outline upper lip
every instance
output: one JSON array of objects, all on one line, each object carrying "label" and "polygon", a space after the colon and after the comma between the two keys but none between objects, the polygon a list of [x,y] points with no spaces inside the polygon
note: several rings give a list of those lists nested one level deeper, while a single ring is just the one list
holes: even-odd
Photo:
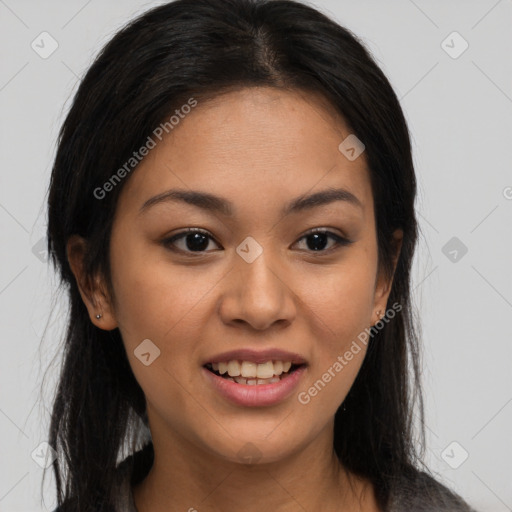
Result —
[{"label": "upper lip", "polygon": [[247,361],[257,363],[264,363],[270,360],[274,360],[286,362],[290,362],[296,365],[306,364],[306,361],[303,357],[296,353],[286,351],[281,349],[274,348],[265,350],[243,349],[233,350],[221,353],[213,356],[204,362],[203,366],[209,363],[227,362],[234,360]]}]

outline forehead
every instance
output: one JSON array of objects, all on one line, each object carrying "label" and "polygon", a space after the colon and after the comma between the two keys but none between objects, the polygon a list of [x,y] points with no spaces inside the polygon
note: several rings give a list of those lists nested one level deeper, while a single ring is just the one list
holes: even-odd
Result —
[{"label": "forehead", "polygon": [[282,203],[284,197],[293,197],[331,187],[342,187],[350,191],[367,207],[372,200],[368,173],[364,153],[351,162],[338,148],[351,133],[343,119],[325,100],[313,94],[269,88],[249,88],[227,93],[197,105],[190,113],[183,115],[178,125],[155,146],[138,166],[124,187],[120,199],[121,207],[139,208],[151,197],[172,188],[200,190],[228,198],[236,207],[254,204],[261,201]]}]

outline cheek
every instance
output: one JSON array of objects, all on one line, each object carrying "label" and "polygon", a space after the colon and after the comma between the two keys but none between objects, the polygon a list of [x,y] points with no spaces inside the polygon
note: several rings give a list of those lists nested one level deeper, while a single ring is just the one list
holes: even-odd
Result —
[{"label": "cheek", "polygon": [[[179,424],[182,420],[166,409],[169,403],[174,403],[173,411],[180,411],[183,416],[201,417],[196,401],[191,399],[191,392],[197,385],[197,364],[202,346],[197,341],[206,338],[205,331],[209,320],[215,313],[215,304],[211,300],[211,291],[222,276],[222,272],[201,270],[199,266],[186,268],[171,264],[161,251],[156,258],[142,257],[142,252],[130,251],[126,245],[118,256],[117,265],[113,268],[112,277],[116,292],[116,315],[122,337],[132,369],[149,402],[159,409],[172,423]],[[146,339],[151,340],[153,350],[160,355],[149,366],[145,366],[137,356],[140,352],[139,346]]]},{"label": "cheek", "polygon": [[[112,250],[112,279],[116,296],[116,316],[132,370],[148,401],[170,424],[186,426],[185,417],[200,417],[204,412],[191,395],[195,385],[197,369],[194,365],[197,360],[198,340],[201,336],[201,320],[213,314],[211,305],[208,300],[208,292],[219,278],[198,271],[198,267],[186,269],[173,265],[162,257],[150,258],[126,244],[119,252]],[[149,345],[150,358],[159,351],[158,356],[147,367],[139,358],[141,342],[147,339],[154,345]],[[172,411],[168,406],[169,402],[173,404]]]},{"label": "cheek", "polygon": [[190,332],[194,325],[194,318],[201,314],[205,296],[218,279],[215,272],[204,272],[198,267],[185,267],[172,264],[161,249],[127,244],[122,247],[117,246],[112,251],[112,279],[116,297],[115,313],[121,330],[126,332],[125,342],[131,343],[139,339],[152,338],[164,341],[175,331]]},{"label": "cheek", "polygon": [[314,351],[315,359],[311,367],[306,389],[300,390],[303,394],[298,397],[299,403],[310,408],[304,412],[313,416],[333,415],[349,391],[358,373],[364,359],[367,347],[366,343],[365,330],[370,327],[375,279],[376,261],[370,257],[371,251],[354,251],[354,253],[341,263],[324,274],[323,278],[317,275],[312,279],[305,280],[309,285],[303,289],[304,302],[313,324],[310,327],[316,342]]},{"label": "cheek", "polygon": [[322,327],[325,342],[323,345],[326,352],[331,354],[333,350],[342,350],[343,345],[365,328],[369,326],[373,307],[376,263],[363,254],[355,254],[337,266],[324,270],[322,274],[309,275],[307,279],[303,277],[302,296],[305,306]]}]

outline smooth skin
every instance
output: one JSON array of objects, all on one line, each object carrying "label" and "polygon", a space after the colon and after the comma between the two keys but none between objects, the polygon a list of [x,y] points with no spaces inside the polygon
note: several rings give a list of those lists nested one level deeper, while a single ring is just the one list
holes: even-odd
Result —
[{"label": "smooth skin", "polygon": [[[364,154],[350,162],[337,147],[351,133],[344,122],[324,100],[309,93],[253,87],[227,93],[195,107],[141,162],[121,191],[112,230],[110,252],[114,297],[110,297],[100,275],[91,283],[83,276],[81,263],[86,242],[75,235],[68,243],[68,257],[92,321],[101,330],[119,328],[134,375],[145,393],[149,423],[155,451],[155,462],[147,478],[133,490],[138,512],[197,511],[201,512],[320,511],[378,512],[372,484],[346,472],[333,452],[334,415],[355,380],[366,352],[366,345],[306,406],[298,401],[297,394],[310,388],[350,347],[359,334],[376,323],[385,311],[392,281],[378,272],[373,196]],[[220,352],[241,348],[277,348],[301,354],[309,364],[296,393],[278,405],[250,408],[232,404],[216,392],[202,375],[202,363]],[[180,201],[161,201],[141,211],[144,202],[170,189],[193,190],[217,195],[233,203],[232,217]],[[340,200],[283,216],[280,210],[293,199],[331,188],[343,188],[357,197],[362,205]],[[147,367],[133,353],[144,339],[150,339],[162,353]],[[250,235],[264,249],[261,255],[249,264],[235,250]],[[200,252],[189,234],[171,244],[165,240],[191,227],[209,232]],[[341,246],[328,236],[320,250],[309,232],[317,227],[353,241]],[[254,464],[244,464],[237,453],[249,442],[256,446],[261,458]],[[403,233],[395,232],[397,258]]]}]

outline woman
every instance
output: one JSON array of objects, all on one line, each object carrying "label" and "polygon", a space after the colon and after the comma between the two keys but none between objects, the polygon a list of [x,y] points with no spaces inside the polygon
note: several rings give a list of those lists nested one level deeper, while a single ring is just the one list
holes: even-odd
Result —
[{"label": "woman", "polygon": [[417,235],[414,205],[416,186],[408,130],[398,101],[387,79],[358,40],[351,33],[312,8],[292,1],[219,0],[179,0],[150,10],[118,33],[106,46],[83,79],[61,132],[49,193],[48,248],[69,294],[71,307],[62,369],[50,426],[50,442],[62,455],[55,468],[59,511],[121,511],[125,512],[270,510],[289,511],[470,511],[469,505],[421,469],[421,454],[412,439],[415,406],[422,417],[417,338],[410,301],[410,271]]}]

